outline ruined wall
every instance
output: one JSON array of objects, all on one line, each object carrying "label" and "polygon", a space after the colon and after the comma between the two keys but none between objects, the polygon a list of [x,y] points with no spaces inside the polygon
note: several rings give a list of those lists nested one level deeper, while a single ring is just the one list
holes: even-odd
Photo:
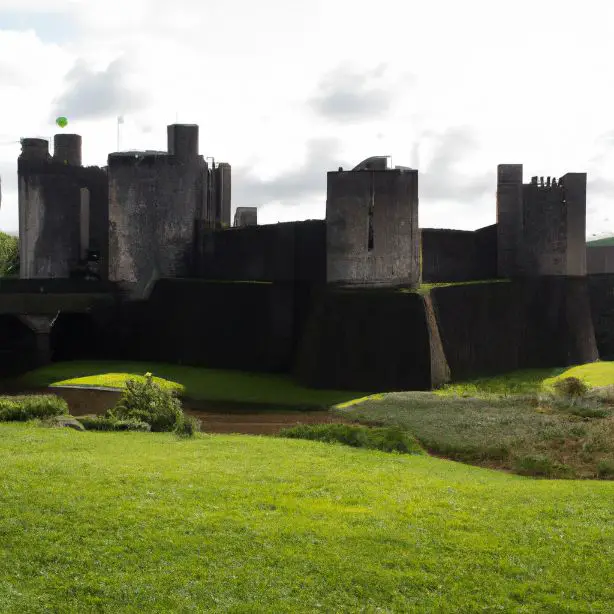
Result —
[{"label": "ruined wall", "polygon": [[595,361],[598,357],[586,279],[555,276],[512,281],[436,288],[431,291],[445,353],[454,380],[507,372],[515,369],[538,367],[558,367]]},{"label": "ruined wall", "polygon": [[325,222],[320,220],[316,221],[284,223],[252,227],[244,227],[218,231],[209,230],[206,223],[196,223],[196,258],[194,276],[211,280],[305,281],[324,282],[326,270],[325,239],[326,233]]},{"label": "ruined wall", "polygon": [[586,246],[587,275],[596,274],[614,273],[614,246],[594,246],[596,247]]},{"label": "ruined wall", "polygon": [[453,230],[441,229],[421,229],[422,257],[422,281],[426,283],[453,282],[487,279],[494,279],[497,275],[497,233],[496,224],[474,231]]},{"label": "ruined wall", "polygon": [[427,390],[442,384],[448,379],[448,370],[429,299],[416,294],[377,289],[365,290],[342,290],[329,287],[321,293],[317,300],[304,332],[297,355],[296,374],[304,385],[321,388],[357,390],[368,392],[408,390]]},{"label": "ruined wall", "polygon": [[141,293],[160,277],[183,277],[189,274],[192,263],[192,248],[194,232],[194,221],[202,210],[204,161],[201,157],[187,158],[158,154],[110,154],[108,166],[109,186],[109,279],[134,284],[134,292]]},{"label": "ruined wall", "polygon": [[327,197],[326,210],[327,232],[327,279],[329,283],[364,285],[414,285],[420,282],[420,235],[418,223],[418,172],[413,170],[395,170],[368,170],[329,172],[327,176]]}]

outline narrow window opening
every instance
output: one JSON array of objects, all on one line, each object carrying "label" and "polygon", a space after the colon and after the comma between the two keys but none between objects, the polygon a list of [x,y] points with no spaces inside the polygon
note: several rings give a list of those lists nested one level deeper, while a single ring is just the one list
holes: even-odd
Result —
[{"label": "narrow window opening", "polygon": [[374,186],[373,173],[372,175],[371,188],[368,215],[368,251],[372,251],[374,247],[374,234],[373,223],[374,201]]}]

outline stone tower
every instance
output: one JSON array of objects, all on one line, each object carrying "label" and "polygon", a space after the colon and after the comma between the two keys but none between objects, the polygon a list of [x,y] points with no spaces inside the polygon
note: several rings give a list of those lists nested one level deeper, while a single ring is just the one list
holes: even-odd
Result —
[{"label": "stone tower", "polygon": [[342,285],[387,286],[420,284],[420,233],[418,223],[418,171],[401,167],[387,168],[387,158],[375,157],[366,160],[350,171],[328,172],[327,180],[326,224],[327,228],[327,282]]},{"label": "stone tower", "polygon": [[523,166],[516,164],[498,165],[497,198],[498,276],[503,278],[542,276],[586,276],[586,173],[568,173],[559,179],[550,177],[533,177],[530,183],[523,185]]}]

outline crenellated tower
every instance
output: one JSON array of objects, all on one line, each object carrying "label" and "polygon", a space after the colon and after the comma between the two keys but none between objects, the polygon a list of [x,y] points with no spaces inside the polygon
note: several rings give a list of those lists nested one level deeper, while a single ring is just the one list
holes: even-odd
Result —
[{"label": "crenellated tower", "polygon": [[498,276],[503,278],[545,276],[586,276],[586,173],[568,173],[559,179],[552,177],[533,177],[528,185],[523,183],[523,166],[518,164],[504,164],[498,166],[497,191]]}]

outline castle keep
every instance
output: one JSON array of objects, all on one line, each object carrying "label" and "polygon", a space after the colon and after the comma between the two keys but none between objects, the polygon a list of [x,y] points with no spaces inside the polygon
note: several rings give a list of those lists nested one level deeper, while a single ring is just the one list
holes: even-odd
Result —
[{"label": "castle keep", "polygon": [[[80,135],[56,134],[51,156],[47,140],[24,138],[18,162],[21,278],[0,283],[0,337],[6,341],[1,368],[24,369],[48,360],[89,357],[163,361],[223,368],[291,372],[307,385],[364,390],[429,389],[455,378],[533,366],[561,366],[595,360],[613,350],[604,314],[611,306],[603,297],[604,280],[594,283],[586,264],[586,173],[569,173],[560,179],[536,178],[523,184],[522,165],[508,164],[498,166],[496,189],[497,224],[473,231],[418,228],[418,170],[402,167],[389,168],[386,157],[371,157],[350,170],[338,169],[327,174],[326,219],[258,226],[256,207],[237,207],[231,227],[231,167],[200,155],[198,125],[178,124],[167,126],[168,151],[111,152],[106,168],[82,167]],[[423,283],[479,281],[485,283],[419,289]]]}]

